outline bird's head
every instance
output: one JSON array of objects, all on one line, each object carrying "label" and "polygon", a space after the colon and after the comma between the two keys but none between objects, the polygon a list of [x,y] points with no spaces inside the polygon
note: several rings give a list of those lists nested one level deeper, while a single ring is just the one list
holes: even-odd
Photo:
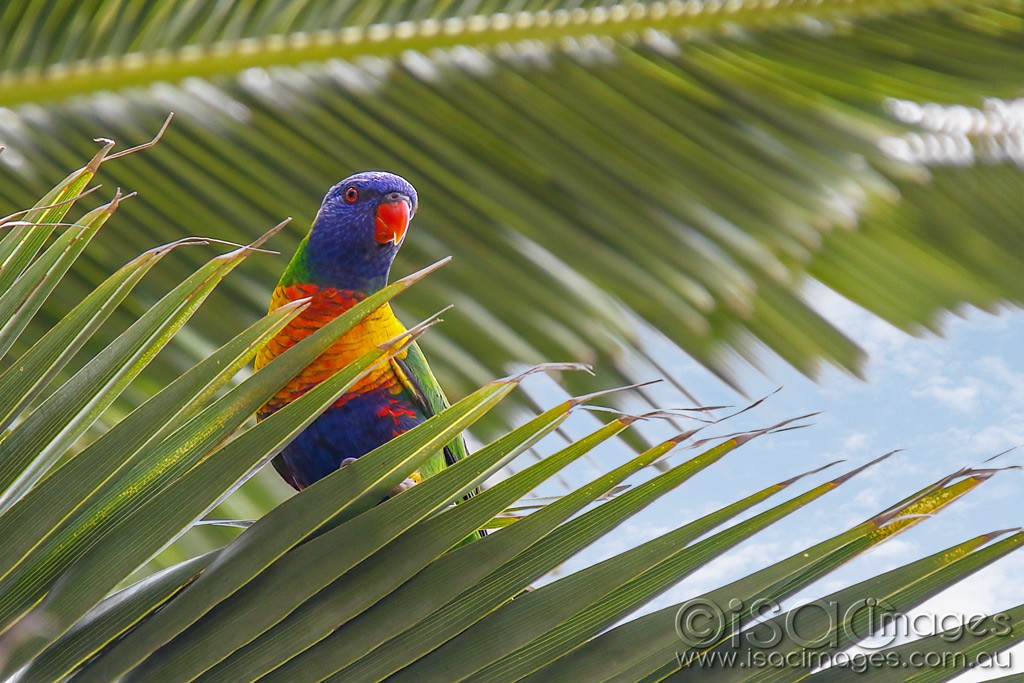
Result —
[{"label": "bird's head", "polygon": [[329,190],[314,221],[309,238],[307,260],[311,273],[325,284],[340,288],[368,291],[382,287],[386,282],[391,264],[405,236],[411,219],[415,213],[418,201],[416,191],[408,181],[391,173],[375,171],[361,173],[348,177]]}]

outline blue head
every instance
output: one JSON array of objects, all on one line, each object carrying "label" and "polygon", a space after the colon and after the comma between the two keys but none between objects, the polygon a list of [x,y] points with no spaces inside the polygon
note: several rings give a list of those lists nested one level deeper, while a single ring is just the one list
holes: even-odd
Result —
[{"label": "blue head", "polygon": [[392,262],[405,236],[409,223],[417,208],[417,194],[412,185],[400,176],[384,172],[365,172],[348,177],[329,190],[314,221],[307,243],[306,266],[313,281],[321,285],[364,292],[373,292],[385,286]]}]

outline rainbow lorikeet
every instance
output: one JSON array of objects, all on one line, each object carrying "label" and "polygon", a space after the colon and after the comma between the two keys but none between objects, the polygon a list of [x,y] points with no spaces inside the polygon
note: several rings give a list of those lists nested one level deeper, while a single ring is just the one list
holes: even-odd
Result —
[{"label": "rainbow lorikeet", "polygon": [[[273,291],[270,310],[297,299],[312,298],[311,304],[259,350],[255,364],[257,369],[386,284],[393,260],[401,245],[418,204],[416,190],[403,178],[386,172],[365,172],[347,178],[328,191],[308,235],[302,241]],[[291,486],[299,491],[443,410],[449,404],[416,343],[363,378],[305,429],[273,461],[274,467]],[[266,417],[364,353],[406,331],[387,304],[362,321],[283,388],[258,411],[258,420]],[[398,488],[403,489],[466,456],[466,447],[460,435]]]}]

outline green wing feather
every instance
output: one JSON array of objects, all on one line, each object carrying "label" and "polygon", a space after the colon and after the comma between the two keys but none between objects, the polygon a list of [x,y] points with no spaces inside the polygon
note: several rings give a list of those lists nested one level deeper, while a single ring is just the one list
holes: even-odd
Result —
[{"label": "green wing feather", "polygon": [[[439,413],[450,405],[418,345],[414,343],[409,347],[405,358],[390,360],[399,379],[412,396],[414,401],[428,417]],[[442,469],[468,456],[464,439],[461,434],[457,438],[444,447],[443,453],[433,457],[419,469],[424,478],[437,473]],[[487,532],[481,529],[459,542],[456,547],[486,536]],[[474,489],[463,497],[468,500],[478,491]]]},{"label": "green wing feather", "polygon": [[[401,359],[393,359],[392,363],[396,368],[399,379],[412,396],[414,401],[428,418],[437,414],[449,407],[449,403],[418,345],[414,342],[408,349],[406,356]],[[464,458],[468,455],[464,439],[461,435],[443,448],[443,458],[433,458],[420,470],[424,477],[434,474],[444,467]]]}]

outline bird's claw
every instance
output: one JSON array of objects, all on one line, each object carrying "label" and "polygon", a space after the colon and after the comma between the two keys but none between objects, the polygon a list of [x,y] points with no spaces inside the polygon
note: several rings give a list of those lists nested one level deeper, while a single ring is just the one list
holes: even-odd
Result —
[{"label": "bird's claw", "polygon": [[417,482],[411,478],[407,478],[403,481],[391,492],[390,497],[393,497],[398,494],[412,488]]},{"label": "bird's claw", "polygon": [[[392,497],[411,488],[416,485],[417,481],[412,478],[407,478],[394,488],[388,497]],[[343,459],[340,463],[340,467],[345,467],[357,461],[357,458],[348,457]]]}]

